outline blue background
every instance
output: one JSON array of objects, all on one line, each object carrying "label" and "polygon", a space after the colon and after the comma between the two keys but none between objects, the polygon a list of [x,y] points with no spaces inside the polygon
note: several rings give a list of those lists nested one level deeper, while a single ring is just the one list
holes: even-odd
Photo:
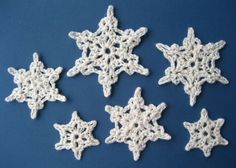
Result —
[{"label": "blue background", "polygon": [[[7,168],[19,167],[26,168],[110,168],[129,168],[142,167],[155,168],[182,168],[186,167],[199,168],[211,167],[220,168],[236,168],[235,154],[236,148],[236,113],[235,109],[236,99],[236,20],[236,0],[230,0],[145,0],[108,1],[76,0],[0,0],[0,144],[0,168]],[[84,76],[80,75],[73,78],[66,78],[66,71],[73,66],[76,58],[80,57],[81,53],[73,40],[68,37],[68,32],[72,30],[80,32],[86,29],[96,31],[98,22],[105,16],[107,8],[111,3],[115,8],[115,14],[119,21],[119,28],[124,29],[130,28],[137,29],[142,26],[148,27],[149,31],[137,48],[133,52],[140,56],[140,63],[151,70],[151,74],[147,77],[136,74],[131,77],[124,73],[119,76],[119,81],[113,87],[111,98],[104,98],[101,85],[97,83],[97,75]],[[155,47],[155,43],[160,42],[170,45],[174,43],[180,44],[185,36],[190,25],[194,28],[197,36],[205,43],[224,40],[228,43],[221,52],[221,58],[216,65],[222,70],[222,74],[229,79],[230,85],[224,85],[217,83],[213,85],[205,84],[202,93],[197,99],[197,103],[193,108],[189,106],[189,97],[184,93],[182,85],[167,84],[159,87],[156,81],[164,75],[164,70],[169,66],[168,62]],[[146,103],[158,104],[164,100],[168,106],[159,122],[172,137],[172,141],[165,141],[149,142],[138,163],[133,161],[132,154],[125,144],[117,144],[106,145],[103,140],[109,135],[109,131],[113,126],[109,119],[109,115],[104,110],[105,104],[125,106],[137,86],[141,86]],[[59,102],[51,103],[46,103],[46,107],[40,111],[38,118],[34,120],[30,120],[30,111],[25,103],[21,104],[15,102],[11,103],[4,102],[4,98],[9,95],[14,87],[13,78],[6,72],[9,66],[27,69],[32,60],[32,55],[35,50],[39,53],[46,66],[55,68],[59,66],[65,67],[57,86],[68,99],[66,103]],[[59,141],[59,134],[53,127],[53,123],[67,123],[70,119],[73,110],[78,110],[81,117],[86,121],[97,120],[99,124],[93,134],[102,142],[100,146],[85,149],[81,162],[76,160],[71,151],[56,151],[53,145]],[[231,143],[227,146],[219,146],[214,148],[210,158],[205,158],[200,150],[183,151],[189,137],[188,131],[182,126],[183,121],[192,122],[198,120],[201,108],[207,108],[212,119],[225,118],[225,124],[222,130],[222,135]]]}]

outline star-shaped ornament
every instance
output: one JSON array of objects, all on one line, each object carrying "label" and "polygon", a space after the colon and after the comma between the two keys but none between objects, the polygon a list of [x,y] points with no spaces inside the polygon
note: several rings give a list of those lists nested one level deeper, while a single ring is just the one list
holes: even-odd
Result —
[{"label": "star-shaped ornament", "polygon": [[34,119],[38,116],[37,115],[38,111],[44,107],[44,103],[47,101],[51,101],[52,102],[58,100],[64,102],[66,101],[66,97],[60,94],[57,88],[55,83],[59,78],[59,76],[62,71],[62,67],[59,67],[55,69],[51,68],[44,69],[44,63],[40,61],[37,53],[33,53],[33,61],[30,66],[28,70],[22,69],[16,70],[16,69],[12,67],[8,68],[8,72],[12,75],[14,76],[14,82],[17,86],[8,97],[5,98],[5,101],[10,102],[14,100],[15,100],[21,103],[23,102],[27,102],[28,106],[31,110],[31,118]]},{"label": "star-shaped ornament", "polygon": [[107,16],[100,20],[99,27],[95,33],[86,30],[80,33],[81,32],[70,32],[69,35],[72,39],[75,39],[77,44],[78,48],[82,50],[82,57],[76,60],[74,67],[67,72],[67,76],[72,77],[79,73],[85,75],[89,75],[93,73],[98,74],[98,81],[103,87],[103,92],[105,97],[110,96],[111,92],[111,86],[118,81],[118,75],[123,71],[131,75],[135,72],[144,75],[148,75],[150,71],[139,64],[139,57],[135,54],[132,53],[134,47],[138,45],[141,41],[141,37],[147,32],[147,28],[142,27],[135,31],[131,29],[123,30],[118,29],[118,20],[114,17],[113,6],[109,6],[107,12]]},{"label": "star-shaped ornament", "polygon": [[222,40],[215,43],[209,43],[205,45],[201,44],[201,40],[195,37],[193,28],[189,28],[187,37],[183,41],[182,47],[176,44],[169,46],[159,43],[156,46],[159,50],[163,52],[165,58],[170,62],[170,66],[165,71],[165,76],[159,80],[159,85],[161,85],[170,82],[174,83],[176,85],[180,83],[184,84],[184,89],[186,93],[190,96],[190,105],[193,106],[196,102],[196,98],[201,92],[202,85],[206,82],[212,84],[218,81],[225,85],[229,83],[225,77],[221,76],[221,72],[215,65],[215,61],[220,59],[219,50],[223,48],[226,42]]},{"label": "star-shaped ornament", "polygon": [[171,140],[171,135],[167,134],[162,126],[157,123],[157,120],[161,118],[162,111],[166,108],[166,103],[161,103],[160,105],[156,106],[152,104],[148,105],[144,105],[144,100],[141,96],[141,89],[139,86],[135,91],[134,96],[129,100],[128,105],[124,107],[116,106],[113,107],[108,105],[105,107],[105,111],[107,111],[110,115],[110,120],[115,124],[114,128],[110,130],[110,136],[106,138],[105,143],[110,144],[116,142],[120,143],[124,143],[128,144],[129,149],[133,154],[133,158],[136,162],[139,159],[141,151],[144,150],[148,141],[157,141],[158,139]]},{"label": "star-shaped ornament", "polygon": [[185,128],[189,131],[190,136],[190,140],[189,141],[185,147],[185,150],[188,151],[192,149],[198,148],[203,151],[205,157],[209,157],[211,153],[212,148],[218,145],[228,145],[228,141],[221,136],[220,131],[220,130],[224,123],[224,119],[221,118],[216,120],[212,120],[208,117],[208,113],[206,109],[202,109],[201,114],[199,121],[193,123],[185,122],[183,123]]},{"label": "star-shaped ornament", "polygon": [[59,131],[60,137],[60,141],[56,144],[55,145],[55,149],[58,150],[66,149],[67,150],[72,150],[76,159],[79,160],[81,159],[83,150],[88,147],[93,146],[99,145],[99,141],[93,137],[92,132],[97,124],[98,123],[94,120],[88,122],[82,121],[75,110],[72,114],[72,116],[71,121],[67,124],[54,124],[54,128]]}]

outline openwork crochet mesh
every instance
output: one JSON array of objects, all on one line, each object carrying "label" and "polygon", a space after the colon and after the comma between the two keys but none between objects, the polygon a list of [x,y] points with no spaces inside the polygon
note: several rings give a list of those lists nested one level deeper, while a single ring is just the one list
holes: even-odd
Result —
[{"label": "openwork crochet mesh", "polygon": [[76,111],[72,113],[72,117],[70,122],[69,123],[64,125],[60,124],[54,124],[54,128],[59,131],[60,135],[60,140],[56,145],[55,143],[55,148],[56,150],[60,150],[64,149],[69,150],[71,149],[74,153],[75,158],[79,160],[81,159],[83,150],[88,147],[93,146],[99,145],[99,141],[93,137],[92,132],[97,124],[98,123],[94,120],[90,121],[91,122],[86,122],[80,119],[80,117],[78,116]]},{"label": "openwork crochet mesh", "polygon": [[131,75],[135,72],[144,75],[148,75],[149,73],[148,69],[144,68],[142,65],[138,64],[139,60],[138,56],[132,53],[134,47],[138,45],[141,41],[141,37],[147,32],[147,28],[143,27],[135,31],[130,29],[123,31],[117,28],[118,22],[116,18],[114,17],[113,6],[109,6],[107,12],[107,16],[102,19],[99,24],[99,27],[96,32],[93,33],[87,30],[83,31],[82,33],[76,32],[70,32],[69,35],[71,38],[76,40],[77,46],[82,50],[82,57],[76,60],[74,67],[67,72],[67,76],[71,77],[81,72],[84,75],[89,75],[93,73],[98,74],[98,81],[103,87],[104,96],[106,97],[110,96],[111,92],[111,86],[118,81],[118,75],[123,71]]},{"label": "openwork crochet mesh", "polygon": [[221,118],[216,120],[211,120],[208,116],[207,110],[206,109],[202,109],[201,113],[201,117],[198,121],[193,123],[185,122],[184,123],[184,127],[188,130],[190,135],[190,139],[186,146],[185,145],[185,150],[189,151],[190,150],[196,148],[200,148],[203,152],[205,157],[209,157],[211,153],[211,151],[214,146],[221,145],[228,145],[228,141],[221,136],[220,131],[220,130],[224,123],[224,119]]},{"label": "openwork crochet mesh", "polygon": [[21,69],[17,70],[16,69],[12,67],[8,68],[8,72],[12,75],[14,76],[14,82],[17,86],[8,97],[5,98],[5,101],[10,102],[14,100],[15,100],[21,103],[23,102],[27,102],[28,106],[31,110],[31,118],[34,119],[37,117],[38,110],[42,109],[44,106],[44,102],[49,101],[54,101],[58,100],[64,102],[66,101],[66,97],[60,94],[57,88],[55,83],[59,78],[59,76],[62,70],[62,67],[59,67],[54,70],[55,69],[49,68],[45,69],[44,66],[43,62],[39,61],[39,57],[37,53],[33,53],[33,61],[30,66],[29,70],[27,72],[25,69]]},{"label": "openwork crochet mesh", "polygon": [[222,40],[218,42],[214,43],[209,43],[205,45],[202,45],[200,39],[195,37],[193,28],[189,28],[187,37],[183,41],[183,45],[179,46],[178,44],[174,44],[169,46],[159,43],[156,46],[159,50],[163,52],[165,58],[170,62],[170,66],[165,71],[165,76],[159,80],[159,85],[161,85],[170,82],[174,83],[176,85],[180,83],[180,82],[184,85],[184,89],[186,93],[190,96],[190,105],[193,106],[196,102],[196,98],[201,92],[202,85],[206,82],[213,84],[217,81],[221,82],[223,84],[228,84],[228,80],[225,77],[221,76],[221,71],[215,67],[215,61],[220,58],[219,51],[225,45],[225,41]]},{"label": "openwork crochet mesh", "polygon": [[105,142],[109,144],[115,142],[128,144],[129,149],[133,154],[133,158],[136,162],[139,159],[141,151],[144,150],[148,141],[156,141],[159,139],[163,139],[167,140],[172,139],[170,135],[166,133],[163,127],[156,122],[161,116],[162,111],[166,108],[166,104],[162,103],[157,106],[151,104],[147,106],[144,104],[144,100],[141,96],[141,89],[139,86],[135,91],[134,96],[129,100],[128,105],[124,107],[116,106],[113,107],[109,105],[105,106],[105,110],[110,114],[110,120],[115,124],[115,128],[110,131],[110,136],[106,138]]}]

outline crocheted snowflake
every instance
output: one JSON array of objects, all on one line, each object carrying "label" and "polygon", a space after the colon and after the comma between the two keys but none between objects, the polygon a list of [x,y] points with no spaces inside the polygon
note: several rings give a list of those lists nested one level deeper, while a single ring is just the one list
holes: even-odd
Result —
[{"label": "crocheted snowflake", "polygon": [[156,141],[159,139],[171,140],[171,136],[165,132],[164,127],[160,125],[156,122],[161,116],[162,111],[166,108],[166,104],[162,103],[157,106],[151,104],[147,106],[144,104],[144,100],[141,96],[141,89],[139,86],[135,91],[134,96],[129,100],[128,105],[124,107],[116,106],[112,107],[108,105],[104,109],[110,114],[110,118],[111,122],[115,123],[115,127],[110,132],[110,136],[106,138],[105,142],[108,144],[116,142],[120,143],[124,143],[128,144],[129,149],[133,154],[133,158],[136,162],[140,156],[140,152],[144,150],[148,141]]},{"label": "crocheted snowflake", "polygon": [[215,146],[220,145],[228,145],[228,141],[221,136],[220,131],[220,130],[224,123],[224,119],[221,118],[216,120],[212,120],[208,117],[208,113],[206,109],[202,109],[201,113],[201,117],[199,121],[193,123],[185,122],[183,123],[185,128],[189,131],[190,136],[190,140],[189,141],[185,147],[186,148],[184,149],[188,151],[195,148],[200,148],[203,152],[205,157],[206,157],[210,156],[212,148]]},{"label": "crocheted snowflake", "polygon": [[54,70],[55,69],[49,68],[45,69],[44,66],[43,62],[39,61],[39,57],[37,53],[33,53],[33,61],[30,66],[28,71],[24,70],[26,69],[22,69],[16,70],[16,69],[12,67],[8,68],[8,72],[12,75],[14,76],[14,82],[17,86],[8,97],[5,98],[5,101],[10,102],[14,100],[15,100],[21,103],[23,102],[27,102],[28,106],[31,110],[31,118],[34,119],[37,117],[38,110],[42,109],[44,106],[44,102],[49,101],[54,101],[58,100],[64,102],[66,101],[66,97],[60,94],[59,93],[58,89],[56,87],[55,82],[59,79],[59,75],[62,71],[62,67],[59,67]]},{"label": "crocheted snowflake", "polygon": [[91,122],[86,122],[80,119],[80,117],[78,116],[76,111],[73,111],[71,121],[67,124],[64,125],[60,124],[54,124],[54,128],[59,131],[60,137],[60,142],[54,145],[56,150],[60,150],[64,149],[69,150],[71,149],[74,153],[75,159],[80,160],[81,159],[83,150],[88,147],[93,146],[99,145],[99,141],[93,137],[92,132],[95,127],[98,123],[94,120],[90,121]]},{"label": "crocheted snowflake", "polygon": [[170,62],[170,66],[165,71],[165,76],[159,80],[159,85],[166,84],[164,83],[171,82],[176,85],[180,83],[180,82],[184,85],[184,89],[186,93],[190,96],[190,105],[193,106],[196,102],[197,96],[201,93],[201,89],[202,85],[206,82],[213,84],[217,81],[221,82],[223,84],[228,84],[228,80],[225,77],[221,76],[221,71],[215,67],[215,61],[220,58],[219,51],[225,45],[225,41],[222,40],[218,42],[214,43],[209,43],[205,45],[201,44],[201,40],[195,37],[193,28],[189,28],[187,37],[183,41],[183,45],[179,46],[178,44],[174,44],[169,46],[159,43],[156,46],[159,50],[163,52],[165,58]]},{"label": "crocheted snowflake", "polygon": [[67,72],[67,76],[71,77],[81,72],[84,75],[89,75],[93,73],[98,74],[98,81],[103,87],[104,96],[106,97],[110,96],[111,92],[111,85],[117,82],[119,74],[123,71],[131,75],[135,72],[144,75],[149,75],[149,70],[138,64],[139,60],[138,56],[132,53],[134,47],[138,45],[141,41],[141,37],[147,32],[147,28],[143,27],[135,31],[130,29],[123,31],[117,28],[118,24],[117,20],[114,16],[113,10],[113,6],[109,6],[107,12],[107,16],[102,19],[99,24],[99,27],[96,32],[93,33],[87,30],[83,31],[82,33],[76,32],[70,32],[69,35],[71,38],[76,40],[77,45],[79,49],[83,50],[82,57],[76,60],[74,67]]}]

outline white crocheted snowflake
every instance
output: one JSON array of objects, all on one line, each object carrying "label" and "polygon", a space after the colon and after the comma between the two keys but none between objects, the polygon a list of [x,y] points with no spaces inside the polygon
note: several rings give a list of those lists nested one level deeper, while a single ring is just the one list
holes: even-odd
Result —
[{"label": "white crocheted snowflake", "polygon": [[110,96],[111,92],[111,85],[117,82],[119,74],[123,71],[131,75],[135,72],[144,75],[148,75],[149,73],[148,69],[144,68],[142,65],[138,64],[139,60],[138,56],[132,53],[134,47],[138,45],[141,41],[141,37],[147,32],[147,28],[143,27],[135,31],[130,29],[123,31],[117,28],[118,24],[117,20],[114,16],[113,10],[113,6],[109,6],[107,12],[107,16],[102,19],[99,24],[99,27],[96,32],[93,33],[87,30],[86,30],[81,33],[77,32],[70,32],[69,35],[71,38],[76,40],[77,45],[79,49],[83,50],[82,57],[76,60],[74,67],[67,72],[67,76],[71,77],[81,72],[84,75],[89,75],[93,73],[98,74],[98,81],[103,87],[104,96],[106,97]]},{"label": "white crocheted snowflake", "polygon": [[14,76],[14,82],[17,86],[8,97],[5,98],[5,101],[10,102],[14,100],[15,100],[21,103],[23,102],[27,102],[28,106],[31,110],[31,118],[34,119],[37,117],[37,112],[44,107],[44,102],[49,101],[54,101],[58,100],[64,102],[66,101],[66,97],[60,94],[57,88],[55,83],[59,78],[59,76],[62,70],[62,67],[59,67],[54,70],[55,69],[49,68],[45,69],[44,66],[43,62],[39,61],[39,57],[37,53],[33,53],[33,61],[30,66],[29,70],[22,69],[16,70],[16,69],[12,67],[8,68],[8,72],[12,75]]},{"label": "white crocheted snowflake", "polygon": [[74,153],[75,158],[79,160],[81,159],[83,150],[88,147],[93,146],[99,145],[99,141],[93,137],[92,132],[97,124],[98,123],[94,120],[88,122],[82,121],[75,110],[72,114],[72,116],[71,121],[67,124],[64,125],[60,124],[54,124],[54,128],[59,131],[60,136],[60,140],[56,145],[55,143],[55,148],[56,150],[60,150],[64,149],[69,150],[71,149]]},{"label": "white crocheted snowflake", "polygon": [[214,43],[209,43],[205,45],[201,44],[201,40],[195,37],[193,28],[189,28],[187,37],[183,41],[183,45],[179,46],[178,44],[174,44],[170,46],[159,43],[156,46],[159,50],[163,52],[165,58],[170,62],[170,66],[165,71],[165,76],[159,80],[159,85],[166,84],[164,83],[171,82],[176,85],[180,83],[180,82],[184,85],[184,89],[186,93],[190,96],[190,105],[193,106],[196,102],[196,98],[201,92],[202,85],[206,82],[213,84],[217,81],[221,82],[223,84],[228,84],[228,80],[225,77],[221,76],[221,71],[215,67],[215,61],[220,58],[219,51],[225,45],[225,41],[222,40],[218,42]]},{"label": "white crocheted snowflake", "polygon": [[203,152],[205,157],[206,157],[210,156],[212,148],[215,146],[220,145],[228,145],[228,141],[221,136],[220,131],[220,130],[224,123],[224,119],[221,118],[216,120],[211,120],[208,116],[207,110],[206,109],[202,109],[201,113],[201,117],[198,121],[193,123],[185,122],[184,123],[184,127],[188,130],[190,135],[190,139],[186,146],[185,145],[185,150],[189,151],[190,150],[196,148],[200,148]]},{"label": "white crocheted snowflake", "polygon": [[111,122],[115,123],[115,127],[110,132],[110,136],[106,138],[105,142],[109,144],[115,142],[128,144],[129,149],[133,154],[133,158],[136,162],[139,159],[141,151],[144,150],[148,141],[156,141],[159,139],[163,139],[167,140],[172,139],[170,135],[166,133],[163,127],[156,122],[161,116],[162,111],[166,108],[166,104],[162,103],[157,106],[151,104],[147,106],[144,104],[144,100],[141,96],[141,89],[139,86],[135,91],[134,96],[129,100],[128,105],[124,107],[116,106],[112,107],[108,105],[104,109],[110,114],[110,118]]}]

